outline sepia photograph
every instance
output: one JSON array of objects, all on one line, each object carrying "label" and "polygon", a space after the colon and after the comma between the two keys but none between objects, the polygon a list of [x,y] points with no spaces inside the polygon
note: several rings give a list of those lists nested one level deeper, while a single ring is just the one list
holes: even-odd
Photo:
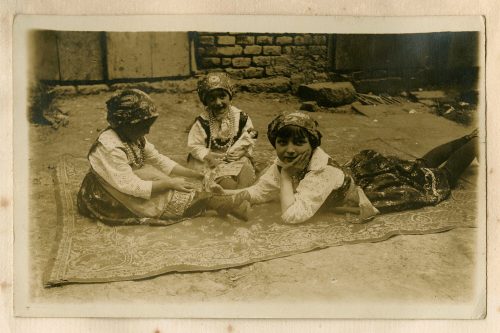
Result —
[{"label": "sepia photograph", "polygon": [[482,17],[328,17],[168,16],[125,18],[20,16],[14,23],[14,295],[15,315],[25,317],[269,318],[480,319],[486,316],[486,176],[485,29]]}]

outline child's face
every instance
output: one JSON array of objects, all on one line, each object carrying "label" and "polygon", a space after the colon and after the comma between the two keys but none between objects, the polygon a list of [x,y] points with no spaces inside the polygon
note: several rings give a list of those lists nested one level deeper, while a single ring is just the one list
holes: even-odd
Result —
[{"label": "child's face", "polygon": [[220,117],[228,112],[231,98],[229,94],[225,90],[221,89],[216,89],[211,91],[206,95],[205,102],[209,111],[216,117]]},{"label": "child's face", "polygon": [[118,130],[121,135],[125,139],[130,142],[135,142],[140,138],[148,134],[152,125],[156,119],[155,117],[151,119],[145,120],[135,124],[122,126]]},{"label": "child's face", "polygon": [[295,160],[299,156],[305,153],[309,153],[309,157],[312,152],[312,147],[307,137],[303,137],[299,138],[295,137],[283,138],[278,136],[276,140],[275,147],[277,155],[280,160],[285,163],[290,163]]}]

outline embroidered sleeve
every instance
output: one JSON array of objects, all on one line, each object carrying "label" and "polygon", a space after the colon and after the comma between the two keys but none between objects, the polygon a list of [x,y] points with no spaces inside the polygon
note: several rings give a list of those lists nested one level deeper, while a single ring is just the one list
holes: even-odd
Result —
[{"label": "embroidered sleeve", "polygon": [[146,162],[156,167],[160,170],[167,175],[169,175],[173,169],[177,164],[176,162],[172,160],[168,157],[164,155],[159,153],[156,149],[153,144],[152,144],[146,140],[144,150],[145,158],[145,162]]},{"label": "embroidered sleeve", "polygon": [[207,135],[204,130],[199,121],[196,121],[193,125],[188,135],[188,142],[187,144],[190,150],[191,155],[198,160],[202,161],[205,157],[210,151],[206,146]]},{"label": "embroidered sleeve", "polygon": [[247,189],[251,199],[249,200],[253,203],[262,203],[270,201],[279,198],[279,192],[280,186],[279,173],[275,164],[272,164],[266,171],[258,180],[256,183]]},{"label": "embroidered sleeve", "polygon": [[152,181],[145,181],[141,179],[135,174],[130,166],[125,152],[119,148],[112,148],[106,147],[99,143],[89,156],[89,161],[94,171],[109,184],[121,192],[129,195],[146,199],[150,199],[151,195],[152,185]]},{"label": "embroidered sleeve", "polygon": [[342,170],[331,166],[327,166],[324,169],[311,171],[307,173],[303,180],[301,180],[296,190],[294,203],[281,215],[283,222],[292,224],[304,222],[313,216],[323,204],[328,197],[334,190],[338,189],[342,186],[344,179],[344,174]]}]

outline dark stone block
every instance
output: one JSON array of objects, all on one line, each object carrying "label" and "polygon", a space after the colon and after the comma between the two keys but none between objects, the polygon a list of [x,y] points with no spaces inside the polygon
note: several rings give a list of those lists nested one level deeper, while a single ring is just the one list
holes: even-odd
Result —
[{"label": "dark stone block", "polygon": [[303,102],[300,107],[300,110],[302,110],[310,112],[314,112],[318,111],[319,107],[317,103],[318,102],[312,101],[305,101],[307,102]]},{"label": "dark stone block", "polygon": [[299,86],[298,95],[305,100],[316,101],[321,106],[337,106],[352,103],[355,99],[356,91],[350,82],[323,82],[317,83]]}]

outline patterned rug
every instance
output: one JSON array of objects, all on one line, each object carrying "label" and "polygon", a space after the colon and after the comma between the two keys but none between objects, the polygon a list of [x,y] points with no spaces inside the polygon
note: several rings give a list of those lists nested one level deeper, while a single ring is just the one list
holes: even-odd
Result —
[{"label": "patterned rug", "polygon": [[65,156],[57,166],[55,178],[58,213],[58,229],[57,243],[47,271],[44,283],[47,287],[70,283],[89,283],[141,279],[171,272],[204,271],[239,266],[327,247],[366,242],[379,242],[396,235],[437,233],[460,227],[474,227],[476,220],[476,192],[473,184],[462,181],[453,193],[451,198],[434,207],[380,216],[365,224],[351,224],[355,216],[328,214],[318,214],[310,222],[299,225],[285,225],[280,222],[279,202],[255,206],[249,222],[242,222],[230,217],[204,216],[163,227],[141,226],[108,226],[81,216],[77,213],[76,200],[77,192],[88,167],[87,160]]}]

